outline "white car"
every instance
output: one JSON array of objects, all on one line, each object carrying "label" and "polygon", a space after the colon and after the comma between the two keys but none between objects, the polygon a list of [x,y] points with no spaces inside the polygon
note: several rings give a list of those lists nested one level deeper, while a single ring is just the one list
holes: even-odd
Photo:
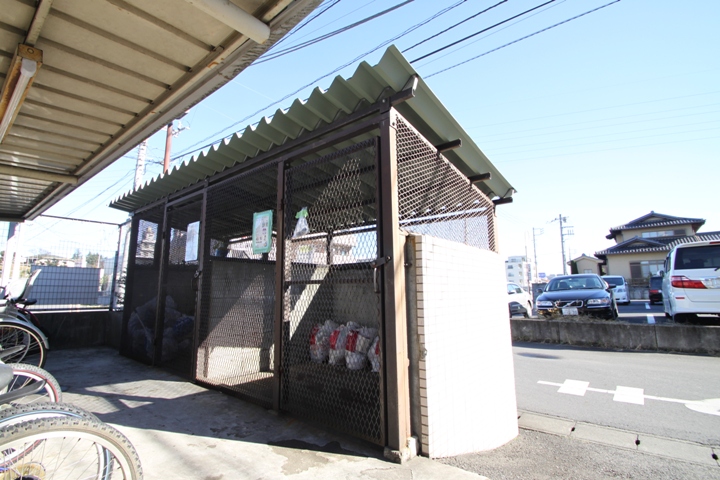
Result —
[{"label": "white car", "polygon": [[698,314],[711,314],[720,315],[720,241],[703,241],[676,245],[667,256],[665,261],[662,285],[663,303],[666,317],[671,317],[676,323],[682,323],[696,319]]},{"label": "white car", "polygon": [[630,305],[629,289],[624,277],[620,276],[612,275],[606,275],[601,277],[604,280],[610,285],[616,286],[612,290],[614,296],[617,304]]},{"label": "white car", "polygon": [[[510,315],[511,317],[516,314],[521,314],[526,318],[528,318],[532,312],[532,301],[528,293],[523,290],[520,286],[514,283],[507,283],[508,300]],[[520,307],[512,304],[517,303]]]}]

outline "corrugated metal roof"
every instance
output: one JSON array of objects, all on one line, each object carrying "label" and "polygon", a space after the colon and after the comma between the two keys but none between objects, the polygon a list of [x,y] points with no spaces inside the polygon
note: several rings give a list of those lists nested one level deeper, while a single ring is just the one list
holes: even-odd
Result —
[{"label": "corrugated metal roof", "polygon": [[[366,107],[406,88],[414,77],[418,78],[415,96],[395,107],[434,146],[461,138],[462,147],[444,152],[445,157],[467,176],[490,172],[493,179],[478,185],[490,198],[512,196],[513,188],[453,117],[396,47],[390,46],[376,66],[361,62],[350,78],[336,77],[326,91],[316,87],[307,100],[296,99],[287,110],[279,110],[270,118],[264,117],[256,125],[248,127],[193,159],[173,168],[166,174],[156,177],[137,190],[124,195],[109,206],[126,211],[134,211],[212,176],[228,168],[244,162],[300,136],[304,133],[313,131],[338,119]],[[366,138],[356,137],[335,147],[339,149]]]},{"label": "corrugated metal roof", "polygon": [[[248,29],[245,34],[199,9],[189,2],[176,0],[1,0],[0,12],[0,85],[9,77],[6,99],[14,92],[17,52],[22,44],[41,52],[41,63],[15,121],[0,146],[0,219],[14,221],[33,219],[83,183],[238,74],[312,11],[323,0],[225,0],[225,7],[244,11],[249,23],[269,29],[269,39],[260,44],[249,37],[262,41]],[[9,102],[0,99],[0,117]]]}]

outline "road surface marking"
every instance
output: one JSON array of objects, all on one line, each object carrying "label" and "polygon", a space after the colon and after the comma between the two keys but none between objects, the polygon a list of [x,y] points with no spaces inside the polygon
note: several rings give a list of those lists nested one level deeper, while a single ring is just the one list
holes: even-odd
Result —
[{"label": "road surface marking", "polygon": [[642,405],[644,405],[644,390],[640,388],[617,386],[615,392],[613,399],[614,401]]},{"label": "road surface marking", "polygon": [[613,394],[613,401],[643,405],[645,400],[652,400],[665,402],[682,404],[691,410],[703,413],[720,416],[720,398],[700,400],[690,400],[653,396],[644,394],[644,389],[631,387],[617,386],[615,390],[599,389],[589,387],[589,382],[566,379],[564,383],[551,382],[539,380],[537,384],[559,387],[558,393],[570,394],[580,396],[584,396],[586,392]]},{"label": "road surface marking", "polygon": [[647,319],[647,323],[650,324],[655,324],[655,322],[654,315],[650,314],[648,314],[646,315]]},{"label": "road surface marking", "polygon": [[645,303],[645,308],[648,310],[652,309],[651,308],[649,304],[650,303]]}]

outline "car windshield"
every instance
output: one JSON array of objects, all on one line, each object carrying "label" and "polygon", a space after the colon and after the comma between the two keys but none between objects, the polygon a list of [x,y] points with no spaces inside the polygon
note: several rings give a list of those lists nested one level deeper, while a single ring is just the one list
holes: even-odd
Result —
[{"label": "car windshield", "polygon": [[661,288],[662,284],[662,278],[660,277],[651,277],[649,282],[650,288],[657,289]]},{"label": "car windshield", "polygon": [[603,277],[603,278],[608,284],[617,286],[619,285],[623,285],[624,282],[623,277]]},{"label": "car windshield", "polygon": [[582,289],[598,289],[603,288],[601,281],[596,277],[569,277],[554,279],[548,285],[547,291],[579,290]]}]

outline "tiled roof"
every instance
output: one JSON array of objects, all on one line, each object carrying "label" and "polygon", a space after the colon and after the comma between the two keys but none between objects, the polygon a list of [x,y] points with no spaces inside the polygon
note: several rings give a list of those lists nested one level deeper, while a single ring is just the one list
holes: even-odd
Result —
[{"label": "tiled roof", "polygon": [[[606,238],[610,239],[615,237],[615,233],[625,230],[652,228],[677,225],[697,224],[698,228],[705,223],[705,219],[684,217],[679,217],[658,213],[651,211],[650,213],[635,219],[623,225],[611,228],[610,233]],[[648,222],[646,221],[654,217],[658,218],[657,220]]]},{"label": "tiled roof", "polygon": [[[708,232],[691,236],[675,237],[661,237],[652,239],[642,238],[637,236],[606,249],[595,253],[595,256],[602,257],[609,255],[647,253],[669,251],[677,244],[704,241],[720,241],[720,232]],[[642,243],[646,245],[645,247],[631,247],[635,243]]]}]

